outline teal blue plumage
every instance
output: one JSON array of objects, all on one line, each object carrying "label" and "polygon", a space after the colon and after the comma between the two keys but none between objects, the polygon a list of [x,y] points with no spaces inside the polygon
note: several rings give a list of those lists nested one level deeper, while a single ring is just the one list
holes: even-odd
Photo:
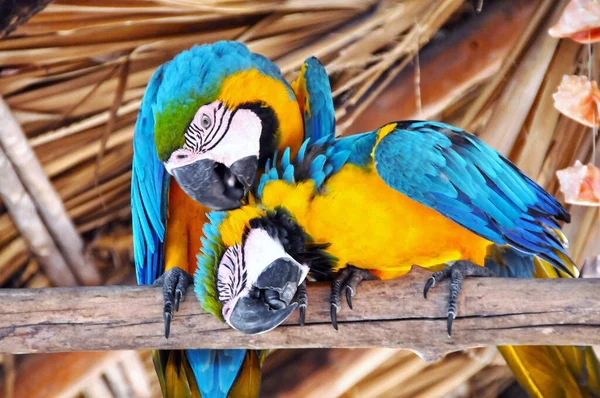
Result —
[{"label": "teal blue plumage", "polygon": [[164,66],[160,66],[155,72],[148,83],[138,116],[133,139],[134,153],[132,164],[131,206],[132,210],[132,228],[134,251],[134,259],[138,284],[152,284],[162,273],[162,249],[165,233],[166,211],[166,189],[169,177],[158,157],[154,140],[154,119],[152,107],[156,93],[163,79]]},{"label": "teal blue plumage", "polygon": [[305,137],[310,137],[315,140],[326,137],[335,135],[335,124],[334,107],[329,78],[321,62],[315,57],[311,57],[304,61],[304,78],[306,82],[306,89],[309,94],[308,101],[310,112],[305,110],[304,114],[305,124]]},{"label": "teal blue plumage", "polygon": [[495,151],[475,136],[455,127],[443,123],[406,121],[398,123],[393,131],[382,138],[375,150],[374,159],[378,174],[388,185],[412,199],[433,209],[471,231],[499,245],[509,245],[523,252],[537,255],[568,274],[573,274],[564,264],[559,255],[568,256],[560,237],[552,230],[559,227],[558,220],[569,221],[569,215],[559,202],[524,174],[506,158]]}]

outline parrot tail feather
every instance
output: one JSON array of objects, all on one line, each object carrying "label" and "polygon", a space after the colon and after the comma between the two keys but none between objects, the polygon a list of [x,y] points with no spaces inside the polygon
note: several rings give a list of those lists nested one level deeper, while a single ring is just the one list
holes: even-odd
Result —
[{"label": "parrot tail feather", "polygon": [[157,373],[163,397],[168,398],[201,398],[201,394],[197,385],[193,371],[183,350],[153,350],[152,356],[156,372]]},{"label": "parrot tail feather", "polygon": [[600,369],[598,359],[591,347],[559,346],[498,346],[499,350],[521,386],[526,390],[531,397],[560,397],[571,398],[600,396]]}]

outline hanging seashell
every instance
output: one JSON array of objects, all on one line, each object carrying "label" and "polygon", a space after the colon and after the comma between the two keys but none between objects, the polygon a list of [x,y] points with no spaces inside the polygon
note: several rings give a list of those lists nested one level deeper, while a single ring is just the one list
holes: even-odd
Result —
[{"label": "hanging seashell", "polygon": [[571,0],[565,8],[557,24],[549,29],[549,34],[554,37],[559,38],[569,38],[580,43],[592,43],[600,41],[600,1],[596,0]]},{"label": "hanging seashell", "polygon": [[591,206],[600,206],[600,169],[592,164],[583,165],[578,159],[574,166],[561,170],[557,171],[556,174],[559,180],[560,188],[564,195],[567,203],[578,205]]},{"label": "hanging seashell", "polygon": [[595,81],[590,81],[586,76],[564,75],[556,93],[553,94],[555,107],[563,114],[589,127],[600,126],[600,91]]}]

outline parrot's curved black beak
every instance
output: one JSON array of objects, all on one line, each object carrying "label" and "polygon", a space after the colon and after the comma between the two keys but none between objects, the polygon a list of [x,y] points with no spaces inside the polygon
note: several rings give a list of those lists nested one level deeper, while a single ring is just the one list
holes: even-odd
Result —
[{"label": "parrot's curved black beak", "polygon": [[258,166],[258,158],[254,156],[249,156],[236,161],[229,167],[209,159],[202,159],[181,167],[173,168],[172,174],[179,185],[186,194],[199,203],[214,210],[230,210],[240,207],[245,196],[255,180]]},{"label": "parrot's curved black beak", "polygon": [[253,290],[247,295],[241,297],[234,306],[228,323],[236,329],[247,334],[254,334],[263,333],[271,330],[283,323],[298,306],[294,301],[298,287],[305,279],[309,268],[302,265],[289,258],[279,258],[266,267],[253,285]]}]

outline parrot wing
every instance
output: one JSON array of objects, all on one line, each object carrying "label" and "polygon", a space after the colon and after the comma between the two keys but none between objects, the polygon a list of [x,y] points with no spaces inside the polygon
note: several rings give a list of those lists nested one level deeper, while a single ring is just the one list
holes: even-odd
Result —
[{"label": "parrot wing", "polygon": [[437,211],[446,217],[484,238],[501,245],[509,245],[523,252],[537,255],[568,275],[574,276],[576,272],[566,251],[564,237],[559,231],[558,220],[569,221],[569,215],[559,202],[524,174],[506,158],[495,151],[475,136],[461,129],[441,123],[417,121],[407,121],[386,125],[377,131],[377,142],[373,151],[373,158],[377,172],[386,184],[412,199]]},{"label": "parrot wing", "polygon": [[333,137],[335,133],[335,121],[334,108],[331,88],[328,76],[324,67],[318,59],[314,56],[305,60],[302,66],[298,77],[291,85],[303,115],[304,121],[305,138],[310,138],[315,141],[327,136]]},{"label": "parrot wing", "polygon": [[163,65],[155,71],[149,82],[143,99],[135,128],[133,143],[134,149],[132,169],[131,203],[134,252],[134,259],[138,284],[151,284],[163,273],[162,260],[166,216],[168,175],[158,158],[154,138],[154,120],[152,107],[156,97],[156,93],[163,77]]}]

